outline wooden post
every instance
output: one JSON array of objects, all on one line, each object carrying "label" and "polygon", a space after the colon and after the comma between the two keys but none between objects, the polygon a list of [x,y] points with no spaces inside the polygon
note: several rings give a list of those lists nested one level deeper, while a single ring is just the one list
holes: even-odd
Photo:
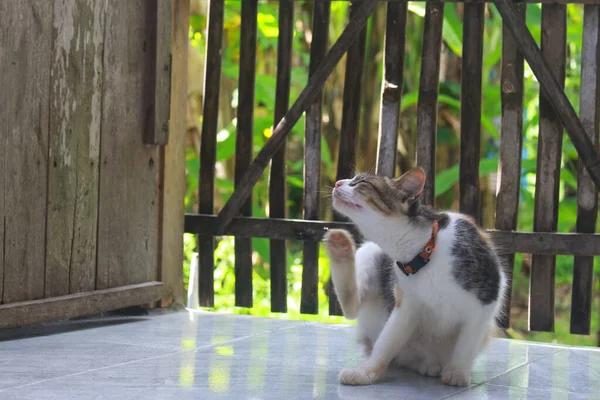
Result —
[{"label": "wooden post", "polygon": [[186,189],[185,172],[186,118],[187,90],[188,50],[188,35],[190,7],[189,0],[174,0],[171,7],[172,28],[170,36],[171,40],[171,92],[169,131],[170,135],[168,144],[163,148],[163,164],[161,176],[162,216],[160,223],[162,239],[159,264],[160,271],[159,280],[163,282],[165,289],[165,295],[160,306],[167,306],[172,303],[183,303],[184,295],[182,267],[183,263],[184,199]]},{"label": "wooden post", "polygon": [[[495,224],[496,229],[507,231],[513,231],[517,229],[520,188],[523,129],[523,102],[524,60],[508,29],[504,25],[503,30],[503,39],[501,79],[501,95],[502,109],[501,140],[499,154],[497,201]],[[512,290],[512,281],[515,253],[501,255],[509,283],[499,323],[502,328],[508,328],[510,324],[510,318]],[[518,6],[520,12],[524,17],[526,10],[526,5],[522,4]]]},{"label": "wooden post", "polygon": [[442,30],[444,10],[444,2],[427,2],[424,25],[423,44],[421,58],[421,71],[417,115],[417,145],[416,164],[424,169],[427,177],[423,193],[423,202],[428,205],[435,206],[435,185],[436,165],[435,160],[436,150],[438,103],[440,60],[442,41]]}]

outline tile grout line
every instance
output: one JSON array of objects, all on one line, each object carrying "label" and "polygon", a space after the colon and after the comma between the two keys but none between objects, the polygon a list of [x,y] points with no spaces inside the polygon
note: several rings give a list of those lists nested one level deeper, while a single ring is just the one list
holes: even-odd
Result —
[{"label": "tile grout line", "polygon": [[466,388],[465,389],[450,395],[441,398],[440,400],[448,399],[475,389],[486,384],[499,377],[512,372],[520,368],[531,364],[547,357],[552,356],[566,350],[567,349],[558,349],[557,351],[541,356],[535,359],[531,360],[527,362],[513,367],[501,373],[496,375],[485,381]]},{"label": "tile grout line", "polygon": [[252,335],[244,336],[220,342],[185,350],[171,352],[159,355],[125,362],[111,365],[59,376],[51,378],[14,386],[2,389],[0,389],[0,393],[12,390],[33,386],[58,380],[60,379],[78,376],[92,372],[95,372],[123,366],[156,359],[187,353],[197,352],[203,350],[219,345],[227,344],[254,337],[263,336],[273,333],[293,329],[301,326],[312,325],[316,323],[308,323],[306,324],[300,324],[289,327],[286,327]]},{"label": "tile grout line", "polygon": [[[548,389],[537,388],[533,388],[529,387],[525,388],[517,386],[511,386],[501,385],[490,383],[486,383],[491,386],[497,387],[508,388],[516,388],[525,389],[529,391],[535,391],[543,393],[547,393]],[[586,393],[574,392],[569,390],[565,390],[558,388],[554,387],[550,389],[553,391],[551,392],[555,392],[565,395],[563,394],[583,395],[587,395]]]}]

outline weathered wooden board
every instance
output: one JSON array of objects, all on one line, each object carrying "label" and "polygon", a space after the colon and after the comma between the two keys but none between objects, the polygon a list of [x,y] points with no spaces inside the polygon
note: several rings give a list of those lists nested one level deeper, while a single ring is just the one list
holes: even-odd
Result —
[{"label": "weathered wooden board", "polygon": [[[256,62],[257,30],[258,0],[250,0],[242,2],[241,12],[240,43],[239,94],[239,105],[237,111],[237,126],[234,182],[236,188],[243,184],[243,176],[253,159],[253,141]],[[245,238],[235,238],[235,305],[242,307],[251,307],[253,302],[252,277],[253,266],[252,261],[252,240]],[[245,216],[252,216],[252,194],[240,208],[240,213]]]},{"label": "weathered wooden board", "polygon": [[[563,126],[559,117],[552,107],[551,102],[547,94],[542,92],[540,96],[540,114],[534,216],[534,232],[553,232],[557,230],[558,216],[560,174],[562,151]],[[532,261],[530,287],[530,298],[529,325],[531,330],[540,331],[554,331],[554,311],[555,257],[533,254]],[[545,59],[549,66],[553,75],[562,87],[564,88],[566,60],[566,5],[543,5],[542,10],[542,30],[541,49]]]},{"label": "weathered wooden board", "polygon": [[46,233],[44,229],[47,193],[48,147],[48,120],[50,71],[49,66],[52,44],[52,2],[43,0],[0,2],[0,26],[3,31],[0,37],[0,86],[2,93],[0,100],[1,139],[4,143],[3,165],[1,169],[4,179],[1,186],[4,198],[4,281],[3,302],[7,303],[42,298],[44,294],[45,242]]},{"label": "weathered wooden board", "polygon": [[105,21],[103,107],[100,159],[100,181],[98,244],[97,289],[120,286],[150,281],[157,274],[158,188],[159,153],[157,148],[143,145],[144,131],[143,122],[147,108],[146,100],[152,97],[152,87],[147,85],[149,72],[146,67],[149,63],[148,38],[144,9],[146,2],[139,0],[131,0],[126,2],[119,2],[119,7],[108,7]]},{"label": "weathered wooden board", "polygon": [[[5,224],[5,206],[4,201],[5,197],[4,193],[6,189],[5,181],[6,149],[6,141],[4,138],[6,127],[3,123],[0,128],[0,216],[0,304],[2,303],[3,293],[4,269],[5,248],[4,250],[5,234],[4,230]],[[9,24],[0,23],[0,60],[6,60],[8,57],[7,53],[8,49],[8,44],[6,41],[8,37]],[[4,106],[6,95],[0,96],[0,121],[4,121],[8,110]],[[0,22],[4,21],[1,16],[7,15],[8,2],[0,2]],[[0,77],[0,84],[5,83],[2,79],[3,73]],[[0,61],[0,71],[5,70]]]},{"label": "weathered wooden board", "polygon": [[85,0],[56,0],[54,4],[53,33],[53,51],[51,61],[48,196],[45,297],[51,297],[95,289],[98,190],[102,81],[102,60],[104,25],[104,16],[106,9],[106,1]]},{"label": "weathered wooden board", "polygon": [[[206,56],[205,57],[204,86],[203,94],[204,98],[203,114],[211,118],[203,118],[200,153],[199,213],[213,214],[214,210],[214,191],[217,136],[217,129],[221,72],[221,57],[223,37],[224,0],[211,0],[209,4]],[[212,307],[214,303],[214,237],[198,236],[199,268],[199,302],[200,306]]]},{"label": "weathered wooden board", "polygon": [[[277,55],[277,80],[275,94],[275,101],[274,126],[282,119],[289,107],[294,27],[294,0],[282,0],[279,4],[279,31]],[[270,272],[271,312],[287,312],[287,294],[288,290],[287,279],[287,264],[286,241],[274,239],[270,241]],[[286,214],[287,191],[286,182],[286,146],[285,144],[274,154],[271,164],[269,183],[269,216],[273,218],[285,218]]]},{"label": "weathered wooden board", "polygon": [[[497,230],[516,231],[519,205],[523,132],[523,84],[524,60],[508,29],[504,25],[503,32],[501,79],[501,102],[502,109],[501,132],[501,138],[499,154],[500,160],[498,168],[497,200],[495,224]],[[501,257],[510,284],[505,297],[502,316],[499,322],[502,328],[508,328],[510,324],[510,309],[512,293],[512,280],[515,254],[508,254]],[[521,16],[525,16],[526,5],[518,5]]]},{"label": "weathered wooden board", "polygon": [[145,4],[146,20],[146,26],[148,30],[148,50],[150,54],[148,83],[152,88],[153,92],[148,104],[148,109],[145,120],[145,143],[150,145],[155,144],[164,145],[168,143],[169,133],[170,103],[171,59],[171,10],[174,3],[170,0],[147,0]]},{"label": "weathered wooden board", "polygon": [[89,292],[73,294],[45,299],[20,302],[16,304],[5,304],[0,307],[0,328],[20,326],[54,320],[66,319],[93,314],[150,303],[160,299],[165,291],[162,282],[147,282],[145,283]]},{"label": "weathered wooden board", "polygon": [[[305,133],[304,169],[303,208],[303,218],[309,220],[319,220],[320,196],[322,110],[322,90],[308,106],[306,114]],[[318,257],[320,244],[316,242],[303,242],[301,303],[300,308],[301,313],[307,313],[314,314],[318,313]],[[311,44],[309,72],[309,77],[312,77],[325,56],[328,44],[328,30],[330,18],[331,1],[327,0],[314,4],[312,23],[313,40]]]},{"label": "weathered wooden board", "polygon": [[[488,230],[500,254],[521,253],[530,253],[550,255],[563,254],[585,256],[600,255],[600,234],[575,234],[553,233],[512,232]],[[278,238],[280,239],[313,241],[320,240],[328,229],[345,229],[351,231],[358,236],[358,230],[353,224],[345,222],[335,222],[273,219],[236,217],[229,226],[224,235],[251,237]],[[191,233],[216,236],[220,229],[215,223],[219,217],[212,215],[197,215],[187,214],[185,221],[185,231]]]},{"label": "weathered wooden board", "polygon": [[[594,144],[598,147],[598,140],[600,112],[600,80],[598,76],[598,68],[600,64],[600,5],[595,5],[585,6],[582,54],[580,105],[580,119]],[[594,257],[574,257],[573,282],[570,331],[575,334],[590,334],[590,328],[593,296],[593,275]],[[583,233],[594,233],[598,214],[598,193],[586,170],[580,161],[578,168],[578,197],[577,231]]]},{"label": "weathered wooden board", "polygon": [[163,190],[161,227],[162,237],[161,243],[162,247],[159,279],[165,286],[166,293],[161,306],[166,306],[173,301],[177,303],[183,302],[184,291],[183,284],[183,230],[185,207],[183,200],[186,190],[185,167],[186,134],[187,76],[188,65],[189,27],[190,1],[186,0],[174,0],[172,4],[172,30],[170,34],[172,57],[172,65],[171,70],[172,76],[169,130],[169,142],[164,148],[161,183]]},{"label": "weathered wooden board", "polygon": [[459,200],[459,210],[479,221],[480,215],[480,190],[479,173],[481,130],[482,67],[485,4],[465,4],[464,8],[463,29],[464,40],[463,47],[461,87],[461,110],[460,143],[459,188],[460,195]]},{"label": "weathered wooden board", "polygon": [[438,102],[440,59],[442,40],[442,33],[444,10],[444,3],[436,1],[426,4],[423,45],[421,57],[422,61],[421,66],[417,115],[417,146],[416,163],[425,170],[427,179],[423,191],[422,199],[425,204],[435,206],[435,188],[436,166],[435,160],[438,119]]},{"label": "weathered wooden board", "polygon": [[403,1],[398,3],[388,3],[386,13],[386,27],[384,57],[384,75],[381,93],[380,120],[378,138],[377,165],[377,175],[393,177],[395,173],[398,136],[398,128],[400,113],[400,105],[403,86],[404,60],[408,3]]}]

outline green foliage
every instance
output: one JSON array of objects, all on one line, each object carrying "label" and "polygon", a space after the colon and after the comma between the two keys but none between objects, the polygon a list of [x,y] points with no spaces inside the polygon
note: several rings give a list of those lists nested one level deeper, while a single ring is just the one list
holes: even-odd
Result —
[{"label": "green foliage", "polygon": [[[240,2],[227,1],[225,13],[225,30],[222,63],[222,95],[217,152],[217,176],[215,197],[218,210],[232,194],[236,123],[235,112],[238,104],[237,87],[239,64]],[[488,6],[486,15],[484,40],[482,110],[481,123],[482,129],[480,174],[483,181],[498,170],[501,107],[500,66],[502,51],[502,21],[494,6]],[[253,141],[256,153],[272,133],[275,100],[278,4],[260,2],[258,18],[258,47]],[[215,279],[216,309],[270,317],[269,248],[267,239],[253,239],[254,263],[253,283],[255,303],[252,309],[234,308],[233,238],[217,238]],[[514,319],[514,327],[528,339],[580,344],[594,344],[592,336],[579,337],[568,334],[573,257],[557,257],[556,272],[557,321],[555,334],[526,333],[526,315],[528,288],[527,272],[522,255],[516,255],[513,296],[518,310]],[[525,79],[521,199],[519,207],[518,229],[524,231],[533,230],[533,218],[539,118],[539,83],[526,64]],[[415,140],[416,108],[418,97],[424,3],[411,2],[406,42],[404,83],[401,112],[410,140]],[[344,321],[327,315],[327,298],[323,288],[329,276],[329,264],[321,249],[319,264],[319,316],[299,315],[302,262],[301,242],[289,242],[287,247],[288,301],[289,313],[278,317],[336,322]],[[458,151],[459,138],[456,126],[451,123],[460,119],[460,77],[448,76],[440,82],[438,142],[438,150],[452,154]],[[295,14],[296,20],[293,44],[293,63],[290,101],[294,101],[307,82],[310,48],[311,2],[297,2]],[[574,232],[576,220],[577,154],[568,136],[564,135],[561,171],[559,219],[558,228],[560,232]],[[577,110],[579,104],[583,11],[582,5],[568,5],[568,54],[565,91]],[[294,128],[288,140],[287,180],[289,218],[302,218],[303,161],[302,156],[304,118]],[[449,63],[460,63],[463,42],[460,6],[449,3],[445,5],[443,37]],[[456,203],[458,176],[457,158],[437,170],[436,191],[438,203],[450,206]],[[186,155],[188,189],[185,208],[191,213],[196,209],[199,164],[197,147],[189,146]],[[335,0],[331,5],[330,44],[340,35],[347,22],[348,2]],[[323,186],[333,182],[337,155],[333,143],[324,136],[322,142]],[[207,18],[202,15],[193,15],[190,21],[190,44],[203,55],[206,43],[205,33]],[[268,175],[266,172],[254,189],[253,216],[266,217],[268,212]],[[541,36],[541,5],[529,4],[527,10],[527,23],[538,44]],[[330,103],[340,104],[342,91],[338,78],[332,77],[324,90],[331,94]],[[324,119],[329,119],[326,129],[339,130],[339,107],[324,111]],[[194,237],[185,235],[186,262],[184,269],[187,283],[191,255],[195,248]],[[372,30],[378,28],[371,20],[368,37],[373,39]],[[202,117],[200,108],[195,110],[199,127]],[[344,76],[339,66],[334,75]],[[593,325],[598,326],[595,313]],[[496,187],[485,189],[493,193]],[[380,63],[381,53],[375,59]]]}]

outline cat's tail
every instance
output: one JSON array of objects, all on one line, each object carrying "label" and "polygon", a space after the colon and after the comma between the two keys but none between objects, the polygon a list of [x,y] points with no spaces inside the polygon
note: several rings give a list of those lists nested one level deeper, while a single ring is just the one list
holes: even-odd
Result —
[{"label": "cat's tail", "polygon": [[333,229],[328,231],[324,238],[325,248],[330,260],[331,277],[333,282],[334,289],[340,303],[344,316],[349,319],[356,319],[359,309],[359,296],[356,277],[355,262],[356,245],[350,233],[344,230],[337,229]]}]

